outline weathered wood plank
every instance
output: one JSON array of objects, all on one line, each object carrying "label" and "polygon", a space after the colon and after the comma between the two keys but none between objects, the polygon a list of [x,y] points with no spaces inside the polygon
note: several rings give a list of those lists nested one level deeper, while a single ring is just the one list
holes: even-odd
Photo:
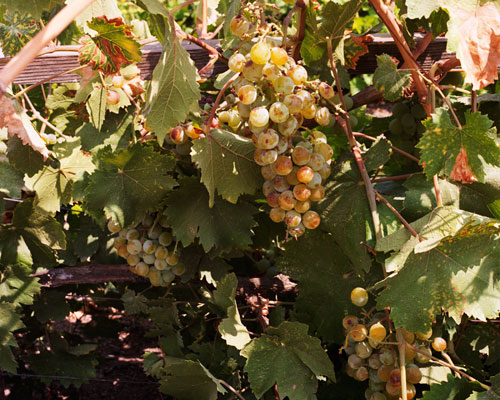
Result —
[{"label": "weathered wood plank", "polygon": [[[20,84],[29,84],[36,83],[56,74],[78,67],[78,53],[74,51],[60,51],[41,56],[35,59],[14,82]],[[355,75],[367,73],[373,73],[376,67],[376,56],[385,53],[397,58],[402,59],[390,35],[384,34],[375,34],[373,42],[367,44],[369,52],[358,60],[356,69],[351,72]],[[447,40],[443,38],[436,38],[418,59],[424,70],[428,70],[436,61],[450,59],[455,55],[446,51]],[[149,79],[159,59],[161,52],[161,46],[158,42],[148,44],[143,47],[143,61],[138,64],[143,79]],[[197,68],[200,69],[208,63],[209,59],[208,53],[197,45],[184,41],[183,46],[190,54]],[[77,82],[82,78],[76,74],[66,74],[53,79],[52,83]],[[218,60],[213,69],[205,77],[225,71],[227,67],[224,62]],[[219,40],[210,40],[206,42],[218,49]],[[0,70],[9,59],[0,57]]]}]

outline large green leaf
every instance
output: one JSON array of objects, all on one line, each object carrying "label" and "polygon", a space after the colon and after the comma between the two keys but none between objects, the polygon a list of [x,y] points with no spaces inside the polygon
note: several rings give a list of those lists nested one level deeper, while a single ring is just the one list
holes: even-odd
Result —
[{"label": "large green leaf", "polygon": [[445,168],[448,174],[458,163],[460,155],[465,150],[469,168],[472,173],[480,182],[484,182],[485,175],[483,162],[496,166],[500,166],[500,149],[495,142],[496,134],[496,128],[492,127],[492,123],[487,116],[476,113],[465,112],[465,123],[462,130],[452,124],[448,110],[443,109],[437,109],[435,114],[423,123],[427,129],[417,146],[421,151],[421,162],[424,166],[425,175],[430,178]]},{"label": "large green leaf", "polygon": [[8,139],[8,155],[9,162],[19,170],[23,172],[28,176],[32,176],[43,168],[44,164],[42,155],[38,152],[34,150],[28,145],[24,145],[21,140],[16,136],[15,136]]},{"label": "large green leaf", "polygon": [[225,276],[221,281],[217,283],[217,289],[214,291],[213,296],[214,302],[225,311],[227,317],[223,319],[218,326],[218,330],[222,337],[227,343],[228,345],[233,346],[240,350],[251,341],[247,328],[242,324],[235,297],[238,281],[236,276],[233,272]]},{"label": "large green leaf", "polygon": [[108,146],[98,152],[94,158],[98,169],[90,177],[90,181],[86,191],[86,208],[96,211],[103,209],[107,218],[111,218],[124,227],[129,225],[137,218],[142,218],[149,211],[154,211],[161,207],[160,203],[164,197],[175,185],[175,180],[169,175],[175,164],[174,159],[168,155],[164,155],[154,151],[151,146],[137,144],[127,149],[122,149],[115,152]]},{"label": "large green leaf", "polygon": [[492,387],[488,390],[483,392],[473,392],[472,395],[467,398],[467,400],[500,400],[500,373],[491,378]]},{"label": "large green leaf", "polygon": [[209,197],[205,187],[195,178],[186,178],[180,181],[180,187],[168,195],[166,214],[175,236],[186,247],[192,243],[197,236],[206,253],[214,247],[222,251],[230,251],[235,248],[246,248],[251,242],[252,228],[255,224],[253,216],[257,211],[253,206],[247,203],[242,203],[235,205],[229,203],[216,196],[213,207],[209,207]]},{"label": "large green leaf", "polygon": [[411,75],[409,71],[403,70],[398,71],[397,66],[388,54],[377,55],[377,68],[374,73],[373,80],[374,86],[382,93],[384,98],[389,101],[395,101],[402,97],[404,89],[409,88]]},{"label": "large green leaf", "polygon": [[93,126],[99,131],[100,131],[105,119],[106,109],[106,90],[99,84],[94,84],[93,90],[91,92],[90,96],[86,102],[86,108],[89,115],[89,119]]},{"label": "large green leaf", "polygon": [[24,185],[23,178],[23,173],[18,170],[7,162],[0,162],[0,197],[9,197],[17,199],[21,197],[21,190]]},{"label": "large green leaf", "polygon": [[22,264],[10,266],[4,271],[0,280],[0,301],[10,303],[16,306],[21,304],[28,305],[33,304],[33,299],[35,294],[39,293],[41,285],[38,282],[38,278],[31,277],[32,269]]},{"label": "large green leaf", "polygon": [[35,21],[28,13],[22,14],[15,10],[12,14],[8,12],[2,16],[5,23],[0,23],[0,40],[2,51],[6,56],[13,56],[18,53],[29,40],[34,36],[37,31],[37,25]]},{"label": "large green leaf", "polygon": [[94,17],[91,22],[87,23],[88,27],[98,33],[93,36],[85,36],[79,40],[82,45],[79,55],[79,61],[81,65],[88,64],[94,69],[101,71],[106,74],[110,74],[118,71],[122,66],[136,62],[140,62],[142,59],[140,50],[141,46],[134,38],[130,27],[125,25],[122,18],[113,18],[109,19],[104,15],[99,17]]},{"label": "large green leaf", "polygon": [[195,65],[177,37],[174,29],[166,19],[164,19],[167,31],[161,56],[153,72],[152,80],[147,93],[146,110],[146,123],[156,135],[161,145],[169,129],[184,121],[190,110],[200,98],[199,87],[197,83],[198,73]]},{"label": "large green leaf", "polygon": [[[86,33],[95,35],[96,31],[87,26],[87,21],[91,21],[93,18],[98,17],[105,16],[109,19],[123,17],[118,6],[116,0],[94,0],[88,7],[75,18],[75,21],[78,27]],[[80,1],[78,0],[67,0],[66,2],[69,4]]]},{"label": "large green leaf", "polygon": [[4,0],[2,3],[6,4],[7,10],[11,12],[18,11],[23,14],[28,13],[35,19],[41,19],[43,11],[49,11],[57,5],[64,3],[64,0],[21,0],[23,1],[15,0]]},{"label": "large green leaf", "polygon": [[251,387],[256,397],[260,398],[276,383],[279,394],[281,398],[287,397],[291,400],[315,400],[319,377],[325,377],[335,380],[333,365],[321,345],[320,340],[308,335],[308,325],[296,322],[284,322],[277,328],[269,327],[263,335],[252,340],[240,353],[247,359],[245,367],[245,371],[248,375]]},{"label": "large green leaf", "polygon": [[451,374],[447,376],[449,381],[438,384],[431,384],[429,391],[425,391],[422,400],[465,400],[469,395],[472,391],[472,387],[468,381],[464,378],[457,378]]},{"label": "large green leaf", "polygon": [[16,373],[17,363],[9,347],[16,347],[17,345],[16,341],[12,333],[14,331],[24,327],[19,314],[17,313],[14,305],[10,303],[0,303],[0,367],[11,373]]},{"label": "large green leaf", "polygon": [[194,399],[201,400],[215,400],[218,398],[217,393],[220,392],[224,394],[227,391],[220,385],[218,381],[201,363],[193,361],[173,358],[174,357],[165,357],[160,382],[160,390],[161,392],[174,397],[179,400],[190,400]]},{"label": "large green leaf", "polygon": [[210,207],[214,205],[216,192],[226,200],[235,204],[241,194],[253,194],[262,184],[263,180],[258,167],[253,160],[253,155],[255,148],[250,140],[241,136],[222,130],[212,130],[206,138],[201,138],[194,141],[191,153],[192,160],[198,164],[202,173],[201,180],[207,188],[210,196]]},{"label": "large green leaf", "polygon": [[353,269],[348,258],[344,255],[331,234],[317,230],[309,231],[298,241],[292,240],[287,243],[284,253],[277,261],[276,266],[278,270],[298,282],[299,294],[295,305],[297,317],[301,322],[308,323],[312,332],[314,332],[325,341],[342,344],[345,340],[345,336],[342,331],[342,319],[347,315],[358,311],[350,300],[350,292],[355,287],[360,286],[360,280],[348,272]]},{"label": "large green leaf", "polygon": [[71,202],[72,187],[74,182],[80,180],[85,172],[92,173],[95,168],[90,156],[81,150],[80,142],[80,138],[67,138],[64,143],[59,143],[54,146],[53,150],[60,163],[59,168],[55,168],[47,164],[42,170],[31,177],[25,178],[25,183],[28,188],[36,192],[36,205],[49,213],[53,213],[57,212],[62,204],[66,204]]},{"label": "large green leaf", "polygon": [[[391,305],[391,315],[396,326],[402,326],[410,330],[424,332],[428,330],[436,316],[443,310],[448,312],[456,321],[460,321],[462,313],[483,320],[496,317],[500,310],[500,304],[495,297],[500,289],[500,282],[494,273],[499,268],[500,240],[500,229],[493,221],[474,225],[466,225],[454,235],[419,243],[408,257],[402,269],[394,276],[385,281],[386,288],[377,299],[379,308]],[[434,231],[448,228],[449,221],[437,217],[432,223],[436,225]]]}]

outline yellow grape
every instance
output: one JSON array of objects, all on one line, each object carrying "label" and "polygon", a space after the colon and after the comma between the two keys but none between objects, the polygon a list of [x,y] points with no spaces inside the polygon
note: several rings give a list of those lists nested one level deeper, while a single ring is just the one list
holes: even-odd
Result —
[{"label": "yellow grape", "polygon": [[358,287],[351,291],[351,302],[355,305],[359,307],[361,307],[367,304],[368,300],[368,294],[367,292],[364,288]]}]

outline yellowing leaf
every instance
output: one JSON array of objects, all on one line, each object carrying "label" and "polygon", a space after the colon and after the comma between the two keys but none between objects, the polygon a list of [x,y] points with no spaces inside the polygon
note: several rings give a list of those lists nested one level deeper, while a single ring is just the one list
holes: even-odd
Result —
[{"label": "yellowing leaf", "polygon": [[44,142],[36,131],[25,113],[20,115],[16,112],[13,101],[5,96],[0,96],[0,128],[7,127],[10,136],[17,136],[22,140],[23,144],[31,146],[36,151],[42,154],[45,160],[49,156],[49,152]]}]

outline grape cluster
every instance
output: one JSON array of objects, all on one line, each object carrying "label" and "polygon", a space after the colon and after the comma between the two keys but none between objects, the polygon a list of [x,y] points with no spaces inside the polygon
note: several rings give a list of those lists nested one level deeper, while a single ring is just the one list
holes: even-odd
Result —
[{"label": "grape cluster", "polygon": [[119,256],[125,258],[130,267],[130,271],[138,275],[149,278],[153,286],[168,286],[178,276],[182,275],[185,271],[185,265],[179,261],[180,255],[165,216],[155,216],[147,215],[141,223],[132,227],[121,229],[120,226],[110,219],[107,225],[109,232],[116,234],[113,245]]},{"label": "grape cluster", "polygon": [[400,102],[402,103],[397,103],[393,106],[392,113],[393,118],[389,125],[389,129],[392,134],[397,135],[405,134],[410,136],[416,133],[420,134],[424,132],[426,128],[422,125],[421,121],[427,117],[426,111],[421,104],[417,103],[413,104],[406,102]]},{"label": "grape cluster", "polygon": [[[399,399],[401,394],[401,374],[396,335],[393,331],[389,321],[384,313],[376,313],[372,315],[363,312],[363,317],[349,315],[344,318],[342,323],[346,337],[345,351],[348,356],[346,371],[348,375],[359,381],[368,381],[368,387],[365,392],[365,399],[370,400],[382,400]],[[431,344],[432,329],[425,333],[415,333],[401,328],[401,333],[407,345],[405,348],[407,400],[413,399],[416,395],[416,385],[422,380],[422,374],[419,365],[428,363],[432,354],[431,347],[438,351],[445,351],[447,342],[441,337],[435,337]],[[368,292],[363,288],[355,288],[351,293],[351,301],[357,306],[362,307],[368,303]]]},{"label": "grape cluster", "polygon": [[[283,48],[273,45],[272,40],[260,37],[256,43],[246,42],[229,58],[228,65],[231,70],[239,75],[232,85],[236,103],[218,114],[219,124],[227,124],[231,129],[251,138],[255,146],[254,160],[261,168],[261,173],[265,180],[262,190],[270,207],[270,219],[277,223],[284,221],[290,234],[297,237],[303,234],[305,229],[316,229],[320,222],[320,215],[310,209],[312,203],[321,200],[325,194],[324,184],[331,172],[330,162],[334,152],[327,142],[326,136],[318,130],[299,131],[305,119],[313,120],[318,126],[333,126],[335,120],[326,104],[335,96],[334,89],[325,82],[308,81],[308,74],[305,68],[294,61]],[[238,16],[231,21],[231,28],[234,34],[243,38],[252,25],[244,17]]]}]

